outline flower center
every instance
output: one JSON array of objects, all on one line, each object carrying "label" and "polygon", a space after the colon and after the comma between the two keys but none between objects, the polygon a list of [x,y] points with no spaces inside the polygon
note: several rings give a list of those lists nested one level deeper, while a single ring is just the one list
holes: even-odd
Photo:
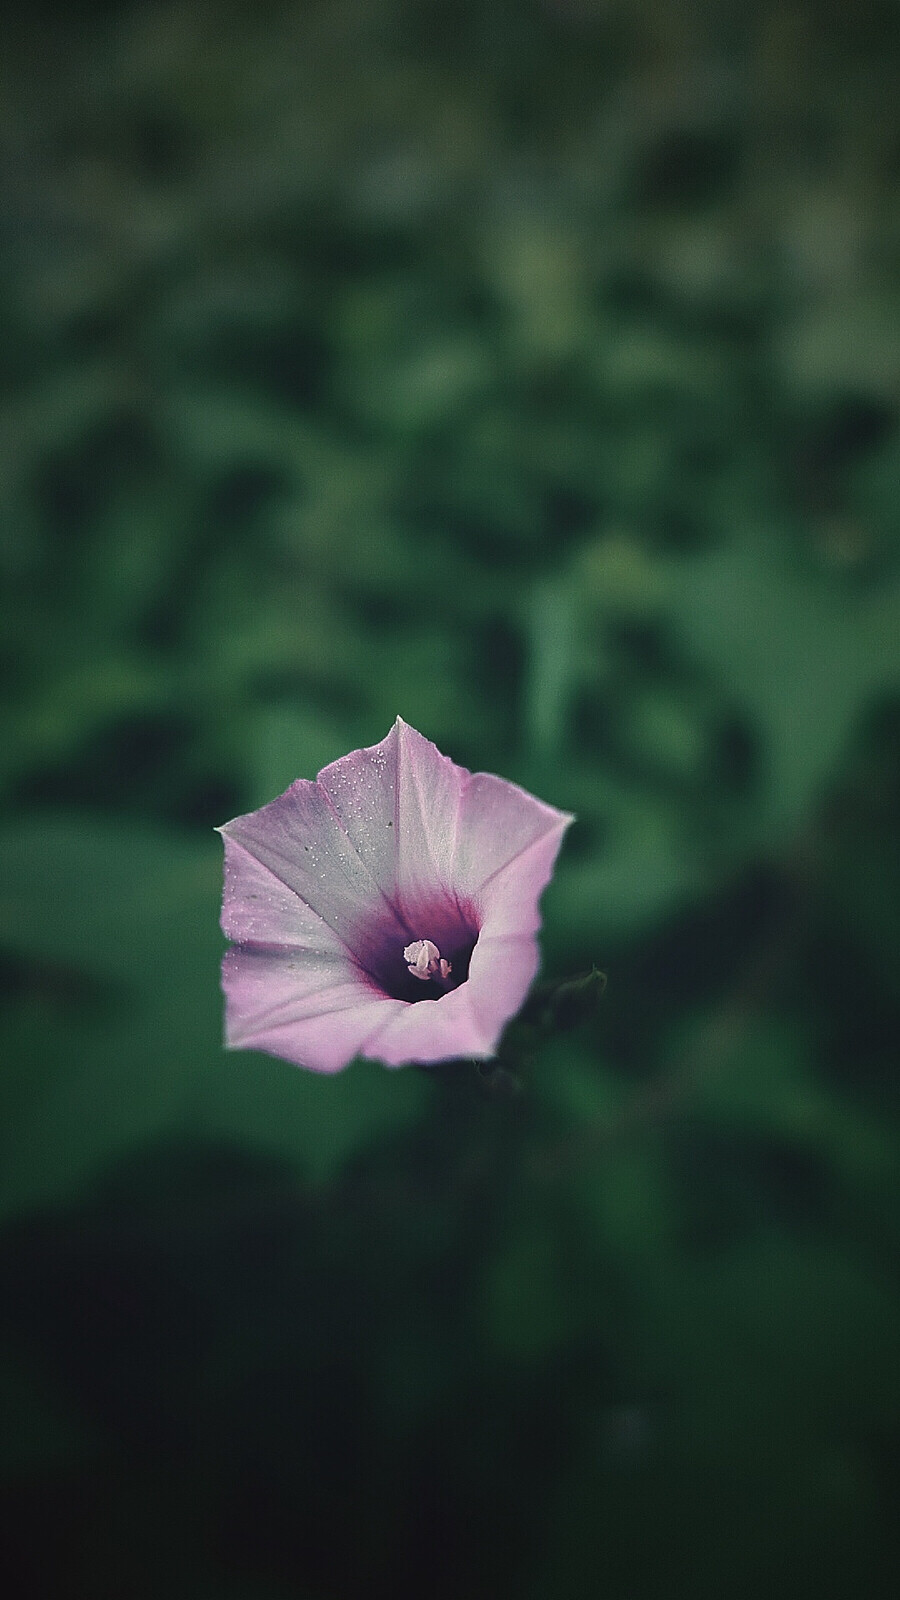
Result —
[{"label": "flower center", "polygon": [[446,987],[448,985],[452,967],[450,962],[441,957],[438,947],[430,939],[420,939],[414,941],[404,948],[403,954],[409,973],[422,982],[434,980]]}]

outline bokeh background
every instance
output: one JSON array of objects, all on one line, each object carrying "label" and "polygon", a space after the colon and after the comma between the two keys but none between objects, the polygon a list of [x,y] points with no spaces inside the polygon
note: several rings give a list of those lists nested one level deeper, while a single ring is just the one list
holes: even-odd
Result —
[{"label": "bokeh background", "polygon": [[[900,1475],[900,1085],[898,1079],[900,708],[900,12],[892,0],[490,0],[42,2],[5,23],[0,63],[2,731],[0,739],[0,1088],[0,1451],[9,1595],[122,1600],[349,1600],[389,1590],[399,1600],[889,1595]],[[500,772],[579,816],[544,904],[544,975],[607,971],[603,1002],[575,1028],[554,1029],[497,1087],[468,1070],[387,1072],[367,1062],[330,1081],[220,1046],[217,824],[386,730],[398,712],[464,765]]]}]

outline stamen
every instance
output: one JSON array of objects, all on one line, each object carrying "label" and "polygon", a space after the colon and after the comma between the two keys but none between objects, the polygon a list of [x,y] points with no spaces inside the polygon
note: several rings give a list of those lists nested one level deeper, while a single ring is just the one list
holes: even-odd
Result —
[{"label": "stamen", "polygon": [[451,963],[442,957],[438,948],[430,939],[414,941],[404,949],[403,954],[411,975],[422,981],[434,980],[444,984],[448,983],[452,968]]}]

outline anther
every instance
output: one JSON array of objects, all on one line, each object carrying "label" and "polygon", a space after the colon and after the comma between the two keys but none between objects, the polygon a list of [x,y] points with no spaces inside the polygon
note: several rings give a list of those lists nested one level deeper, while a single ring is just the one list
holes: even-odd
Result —
[{"label": "anther", "polygon": [[451,963],[442,957],[438,948],[430,939],[414,941],[404,949],[403,954],[411,975],[422,981],[434,980],[447,985],[452,969]]}]

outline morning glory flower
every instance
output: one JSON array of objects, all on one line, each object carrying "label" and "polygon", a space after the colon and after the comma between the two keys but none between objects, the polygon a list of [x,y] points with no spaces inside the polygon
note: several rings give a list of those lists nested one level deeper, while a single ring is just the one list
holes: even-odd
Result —
[{"label": "morning glory flower", "polygon": [[497,776],[464,770],[440,753],[434,745],[399,718],[383,742],[351,753],[321,770],[315,782],[299,779],[279,798],[224,825],[225,873],[222,927],[233,946],[223,958],[227,1045],[260,1049],[317,1072],[336,1072],[360,1054],[391,1066],[494,1055],[505,1023],[519,1010],[538,968],[539,903],[571,817]]}]

